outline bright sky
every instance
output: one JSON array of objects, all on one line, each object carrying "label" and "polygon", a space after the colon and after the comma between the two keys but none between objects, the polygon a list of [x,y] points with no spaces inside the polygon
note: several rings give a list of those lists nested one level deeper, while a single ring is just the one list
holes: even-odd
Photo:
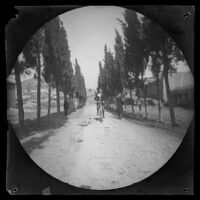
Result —
[{"label": "bright sky", "polygon": [[115,18],[119,18],[123,19],[122,13],[124,9],[120,7],[106,6],[90,6],[73,10],[59,16],[62,21],[67,32],[69,45],[71,52],[71,59],[72,63],[75,63],[75,57],[76,57],[81,68],[83,74],[85,78],[86,88],[97,88],[98,71],[99,72],[98,62],[103,60],[104,54],[104,45],[107,44],[108,48],[110,48],[113,53],[114,51],[114,45],[115,33],[114,29],[116,28],[122,35],[121,27],[119,23]]},{"label": "bright sky", "polygon": [[[123,16],[124,8],[120,7],[112,6],[86,6],[88,7],[79,8],[65,13],[59,16],[63,23],[66,30],[69,44],[69,47],[71,51],[71,60],[74,65],[75,61],[75,58],[77,58],[79,64],[82,72],[85,78],[86,88],[97,88],[97,83],[98,75],[99,71],[98,62],[103,60],[104,56],[104,46],[106,43],[108,48],[114,53],[115,27],[119,32],[123,36],[120,24],[115,18],[119,18],[123,20]],[[190,71],[189,68],[182,63],[180,63],[178,67],[178,72]],[[149,70],[144,74],[148,77],[152,76],[151,72]],[[29,78],[29,76],[23,77],[23,79]]]},{"label": "bright sky", "polygon": [[[122,14],[125,10],[121,7],[109,6],[90,6],[81,8],[70,11],[64,14],[60,15],[60,19],[62,20],[67,33],[69,45],[71,52],[71,60],[73,64],[76,56],[78,60],[79,65],[80,64],[82,72],[85,78],[86,88],[97,88],[98,71],[99,73],[98,61],[102,61],[104,56],[104,45],[107,44],[108,48],[110,48],[113,53],[114,51],[114,45],[115,33],[114,29],[116,28],[120,33],[122,35],[121,27],[119,23],[116,18],[124,19]],[[178,68],[178,72],[182,72],[189,71],[189,68],[182,63],[179,63]],[[145,75],[151,78],[152,74],[148,69]]]}]

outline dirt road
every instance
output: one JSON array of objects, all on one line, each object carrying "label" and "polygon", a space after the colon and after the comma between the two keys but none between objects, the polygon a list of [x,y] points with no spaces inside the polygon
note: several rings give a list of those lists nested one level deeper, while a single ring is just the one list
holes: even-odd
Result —
[{"label": "dirt road", "polygon": [[111,113],[105,112],[105,118],[102,124],[98,119],[96,115],[96,107],[94,103],[88,103],[85,107],[71,114],[64,126],[56,130],[39,133],[21,140],[22,144],[29,154],[32,159],[43,169],[52,176],[64,182],[80,187],[99,190],[112,189],[126,186],[137,182],[147,177],[159,169],[172,155],[176,150],[183,139],[165,130],[147,127],[134,123],[134,121],[122,118],[121,120],[115,115]]}]

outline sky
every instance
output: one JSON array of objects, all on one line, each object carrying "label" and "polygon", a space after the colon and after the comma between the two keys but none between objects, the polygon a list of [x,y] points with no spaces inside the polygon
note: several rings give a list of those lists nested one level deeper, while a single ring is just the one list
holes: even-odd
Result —
[{"label": "sky", "polygon": [[[98,75],[99,71],[99,67],[98,65],[99,61],[103,61],[104,55],[104,46],[106,43],[108,48],[114,53],[115,31],[115,27],[119,32],[123,36],[121,27],[119,23],[116,18],[124,19],[123,14],[125,8],[113,6],[87,6],[69,11],[59,16],[62,21],[67,33],[67,37],[71,54],[71,61],[74,65],[76,57],[80,66],[85,79],[86,88],[91,88],[95,89],[97,86]],[[178,72],[190,71],[189,68],[182,63],[179,63],[178,68]],[[148,69],[145,74],[146,77],[151,77],[152,75]],[[22,77],[24,80],[30,77]]]},{"label": "sky", "polygon": [[122,34],[121,27],[119,23],[116,18],[124,19],[122,13],[124,9],[120,7],[105,6],[105,7],[90,6],[73,10],[59,16],[62,21],[67,33],[68,40],[71,53],[71,59],[72,63],[75,63],[75,59],[76,57],[81,68],[83,74],[85,78],[85,83],[87,88],[97,88],[98,71],[99,72],[98,62],[103,60],[104,54],[104,45],[107,44],[108,48],[110,48],[112,52],[114,52],[115,28]]},{"label": "sky", "polygon": [[[107,44],[108,48],[110,48],[112,52],[114,52],[115,28],[119,31],[122,36],[123,36],[121,27],[119,23],[116,18],[124,19],[123,14],[125,8],[113,6],[89,6],[77,9],[76,9],[63,14],[59,16],[62,21],[67,33],[68,40],[71,53],[71,60],[73,64],[76,57],[80,66],[85,79],[86,88],[97,88],[98,73],[99,71],[98,62],[103,60],[104,54],[104,45]],[[177,72],[183,72],[190,71],[188,67],[183,63],[180,62],[177,66]],[[151,77],[152,73],[148,70],[145,72],[146,77]]]}]

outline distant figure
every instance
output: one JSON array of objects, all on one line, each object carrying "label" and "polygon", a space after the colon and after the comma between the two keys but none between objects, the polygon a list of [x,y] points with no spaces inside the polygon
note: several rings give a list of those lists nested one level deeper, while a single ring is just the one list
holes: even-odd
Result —
[{"label": "distant figure", "polygon": [[68,100],[66,99],[64,103],[64,110],[65,116],[68,114],[69,104]]}]

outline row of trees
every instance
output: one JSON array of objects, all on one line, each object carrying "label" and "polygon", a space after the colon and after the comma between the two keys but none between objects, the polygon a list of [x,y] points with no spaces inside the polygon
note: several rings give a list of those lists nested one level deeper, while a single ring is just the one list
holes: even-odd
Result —
[{"label": "row of trees", "polygon": [[[176,125],[175,115],[172,103],[172,98],[169,86],[168,75],[176,70],[172,63],[185,60],[182,54],[168,34],[161,29],[155,22],[145,17],[140,17],[134,12],[130,10],[125,10],[124,15],[124,21],[118,19],[118,20],[122,27],[124,40],[117,30],[115,30],[115,38],[114,53],[107,49],[106,44],[104,50],[104,61],[99,63],[99,69],[98,88],[102,88],[106,96],[114,96],[118,93],[122,94],[124,88],[128,88],[132,99],[132,90],[135,89],[137,96],[143,95],[144,99],[145,113],[147,119],[148,115],[146,101],[146,95],[145,80],[144,76],[148,67],[156,79],[157,84],[158,116],[160,122],[161,120],[161,109],[159,91],[159,84],[160,74],[164,78],[165,82],[172,127]],[[134,113],[134,107],[132,104],[132,109]]]},{"label": "row of trees", "polygon": [[17,93],[19,120],[19,124],[22,128],[24,124],[24,114],[21,82],[20,75],[24,73],[28,73],[29,69],[33,69],[35,72],[35,76],[37,79],[37,117],[38,125],[40,125],[41,107],[40,94],[41,96],[41,78],[48,84],[48,110],[47,112],[49,117],[51,106],[51,92],[52,88],[56,89],[57,108],[57,112],[60,113],[60,92],[63,92],[65,101],[67,96],[70,98],[71,102],[75,96],[81,101],[84,102],[86,101],[86,91],[84,78],[79,65],[77,59],[75,59],[75,73],[70,59],[70,52],[67,38],[67,34],[65,29],[61,20],[57,17],[46,24],[36,32],[32,38],[28,41],[26,45],[23,49],[21,58],[19,57],[16,63],[15,69],[15,77],[17,89]]}]

